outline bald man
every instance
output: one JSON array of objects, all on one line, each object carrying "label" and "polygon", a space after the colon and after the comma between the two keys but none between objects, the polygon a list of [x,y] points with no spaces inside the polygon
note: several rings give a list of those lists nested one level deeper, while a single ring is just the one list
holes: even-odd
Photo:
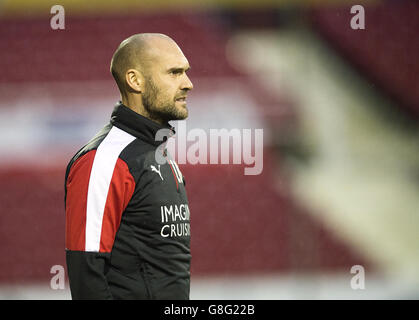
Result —
[{"label": "bald man", "polygon": [[[66,232],[65,238],[67,267],[72,299],[189,299],[190,283],[190,213],[183,175],[162,144],[161,139],[156,139],[157,132],[166,132],[165,137],[170,137],[175,133],[168,121],[185,119],[189,115],[186,103],[187,95],[193,86],[186,73],[190,67],[188,61],[176,43],[165,34],[137,34],[123,41],[113,55],[110,69],[122,96],[112,112],[110,122],[84,146],[76,153],[67,166],[65,184]],[[158,154],[164,159],[163,163],[156,161]]]}]

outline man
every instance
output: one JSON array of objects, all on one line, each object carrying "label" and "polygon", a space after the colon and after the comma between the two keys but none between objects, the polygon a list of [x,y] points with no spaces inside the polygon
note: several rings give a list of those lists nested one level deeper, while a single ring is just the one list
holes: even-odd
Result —
[{"label": "man", "polygon": [[166,150],[160,156],[166,159],[165,163],[157,163],[157,155],[161,141],[156,140],[156,133],[163,129],[175,134],[168,121],[185,119],[188,115],[185,98],[193,86],[186,73],[190,66],[181,50],[173,40],[163,34],[137,34],[123,41],[114,53],[111,63],[111,72],[120,91],[121,99],[114,108],[110,122],[73,157],[67,167],[65,186],[66,224],[66,258],[72,299],[189,299],[190,279],[190,250],[189,207],[183,177],[176,163],[168,158]]}]

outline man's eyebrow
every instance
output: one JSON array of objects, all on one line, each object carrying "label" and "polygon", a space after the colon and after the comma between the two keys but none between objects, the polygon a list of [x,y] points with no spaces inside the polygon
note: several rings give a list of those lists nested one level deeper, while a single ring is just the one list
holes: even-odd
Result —
[{"label": "man's eyebrow", "polygon": [[183,67],[173,67],[168,70],[168,72],[178,72],[185,71],[185,72],[191,69],[191,67],[189,66],[185,68]]}]

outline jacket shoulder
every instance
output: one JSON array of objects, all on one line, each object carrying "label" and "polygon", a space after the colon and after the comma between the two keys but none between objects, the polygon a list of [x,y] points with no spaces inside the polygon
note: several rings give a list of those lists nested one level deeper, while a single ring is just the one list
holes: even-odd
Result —
[{"label": "jacket shoulder", "polygon": [[137,176],[148,165],[149,159],[154,158],[155,153],[157,148],[150,144],[137,138],[123,150],[119,156],[123,161],[127,163],[128,167],[133,175]]}]

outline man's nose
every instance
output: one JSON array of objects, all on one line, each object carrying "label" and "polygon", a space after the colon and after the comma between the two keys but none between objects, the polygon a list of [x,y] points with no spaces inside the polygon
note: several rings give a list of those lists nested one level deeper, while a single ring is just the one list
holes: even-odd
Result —
[{"label": "man's nose", "polygon": [[183,82],[182,83],[181,89],[184,90],[191,90],[193,89],[193,85],[191,81],[187,75],[185,73],[185,77]]}]

